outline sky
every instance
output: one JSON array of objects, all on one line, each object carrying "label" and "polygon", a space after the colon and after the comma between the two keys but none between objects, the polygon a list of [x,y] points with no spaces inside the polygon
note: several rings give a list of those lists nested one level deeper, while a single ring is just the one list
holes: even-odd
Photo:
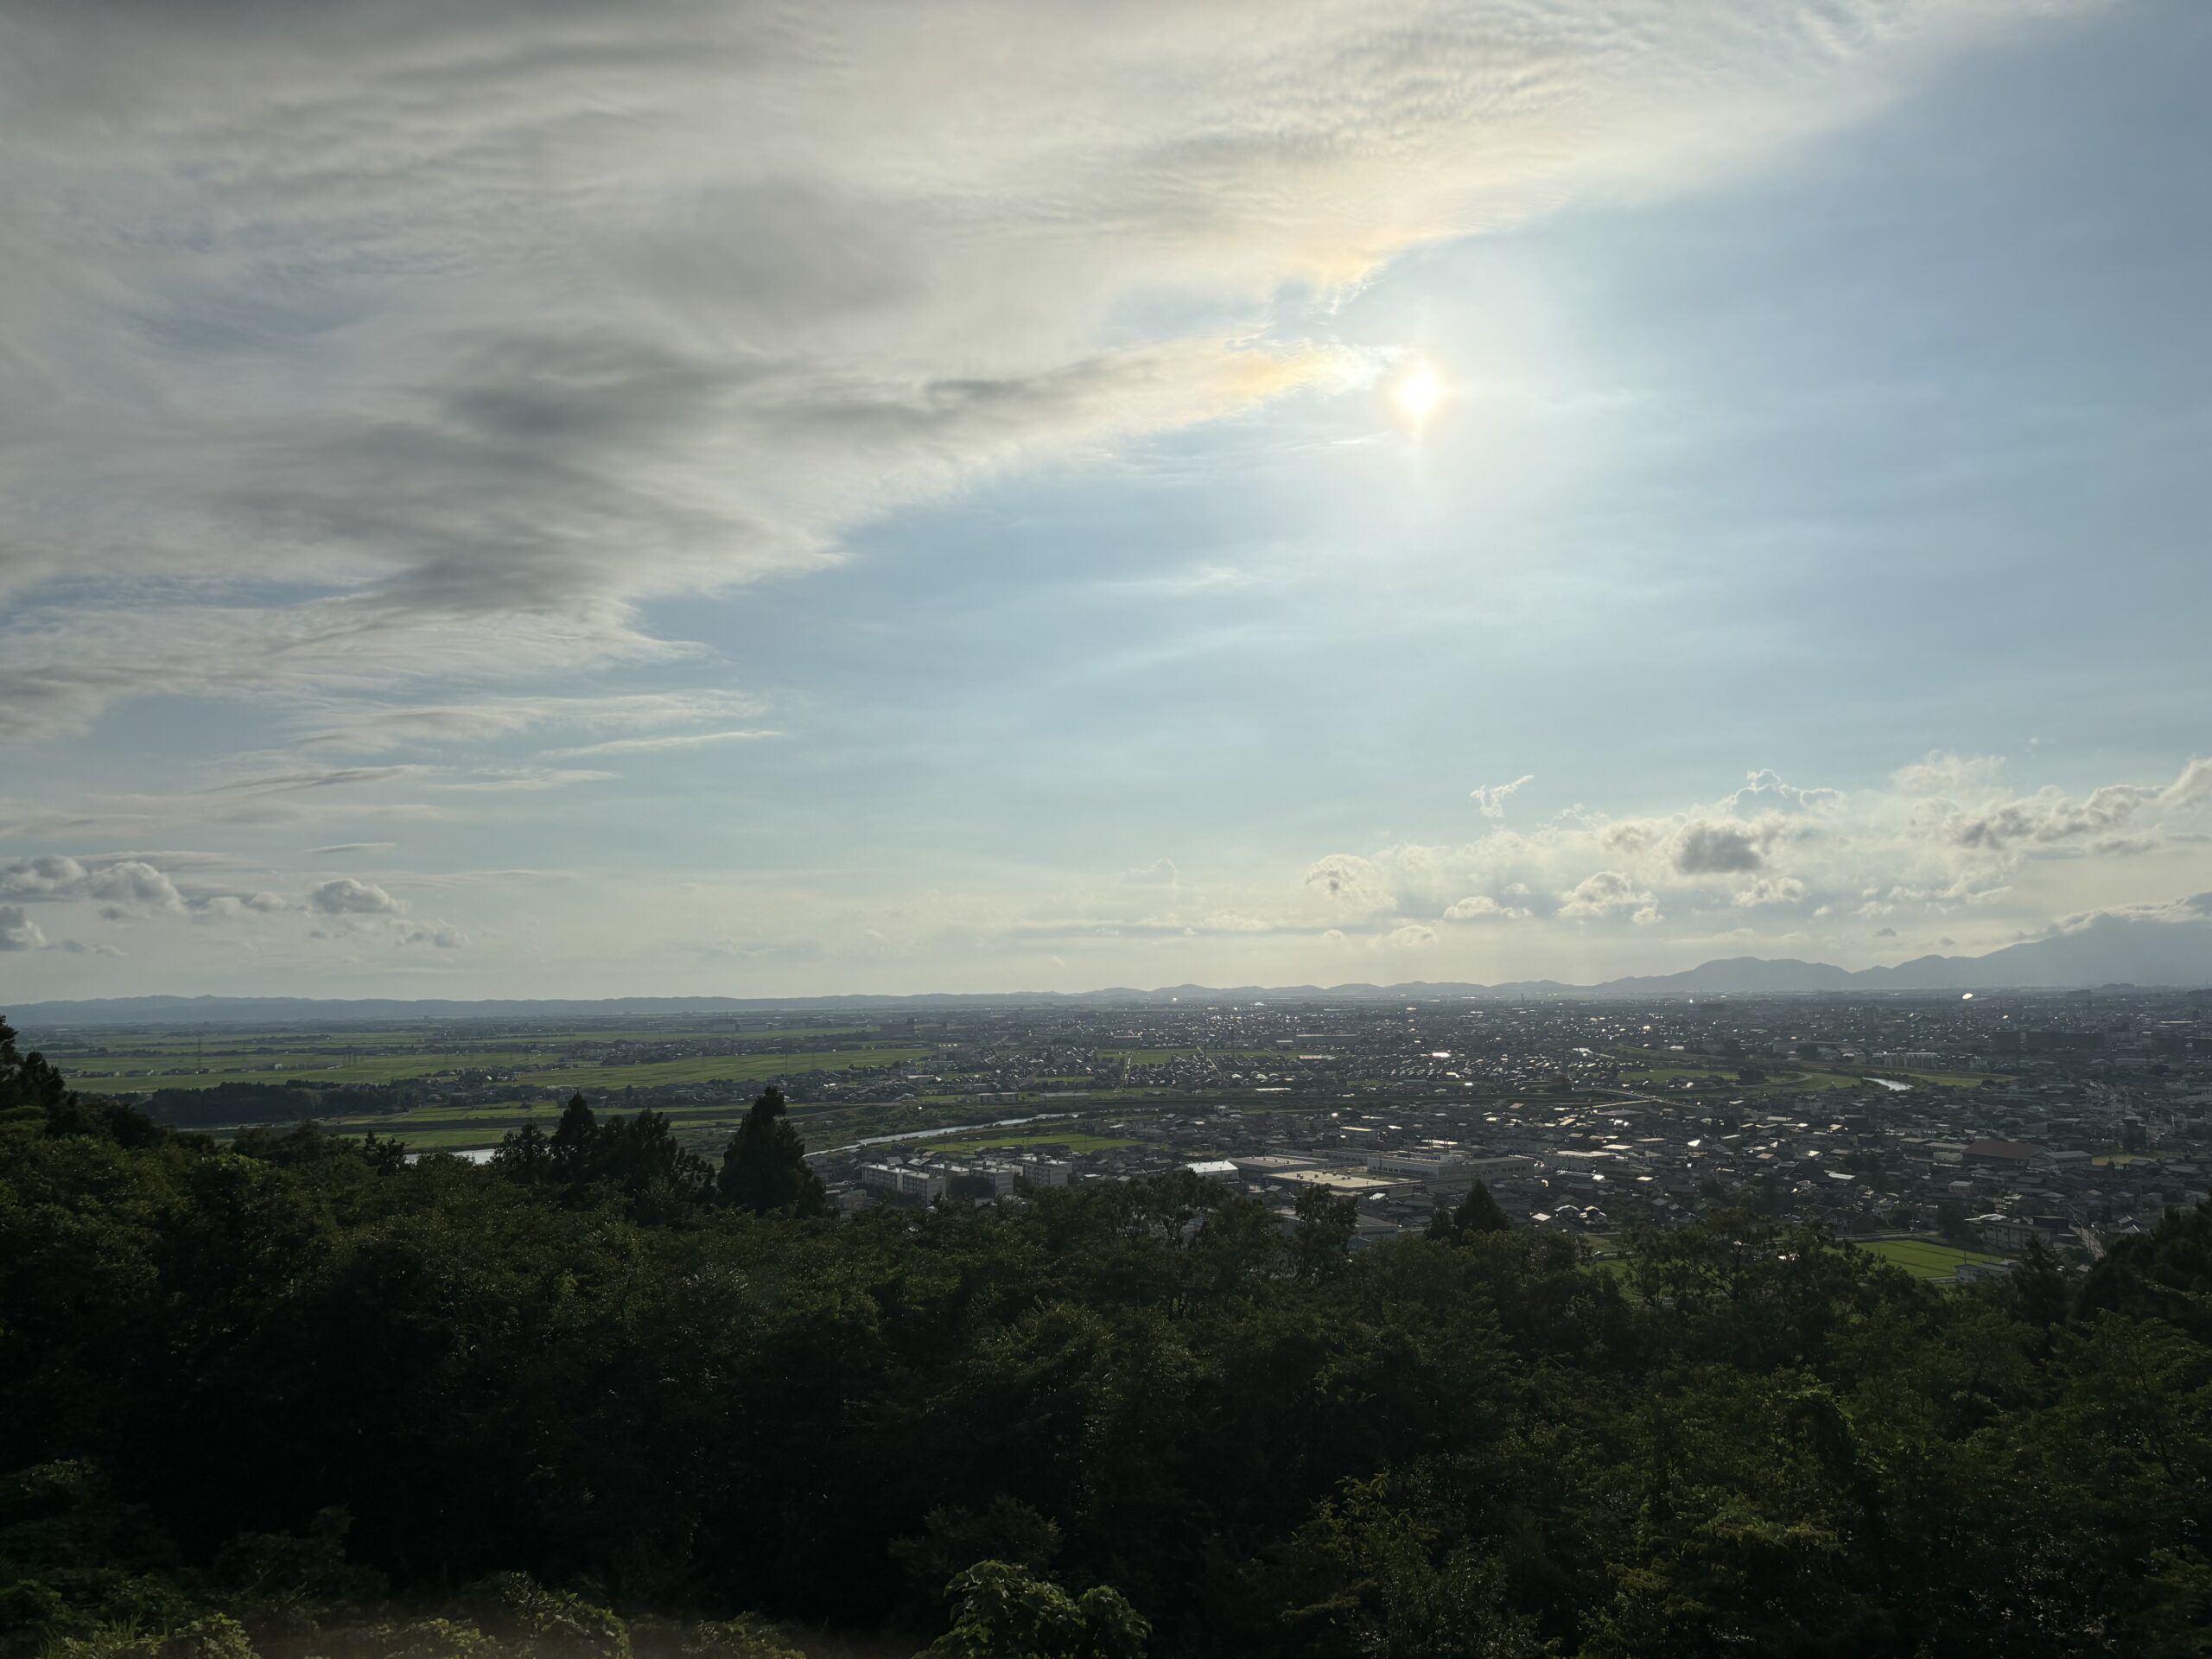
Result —
[{"label": "sky", "polygon": [[14,0],[0,32],[0,1002],[156,993],[443,996],[817,994],[1611,977],[1751,954],[1863,965],[1993,949],[2120,915],[2181,921],[2212,912],[2212,10],[2193,0],[1379,0],[721,3]]}]

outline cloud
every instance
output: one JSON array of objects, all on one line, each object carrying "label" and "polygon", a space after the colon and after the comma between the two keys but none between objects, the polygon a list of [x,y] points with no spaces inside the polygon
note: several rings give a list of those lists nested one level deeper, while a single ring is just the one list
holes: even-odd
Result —
[{"label": "cloud", "polygon": [[1651,893],[1639,890],[1624,873],[1609,869],[1593,873],[1561,896],[1557,915],[1569,920],[1587,921],[1626,910],[1649,912],[1657,919]]},{"label": "cloud", "polygon": [[117,918],[183,910],[185,901],[167,872],[143,859],[123,857],[81,860],[68,855],[44,855],[0,866],[0,897],[20,901],[57,902],[86,899],[102,901],[106,912]]},{"label": "cloud", "polygon": [[1487,894],[1476,894],[1455,902],[1444,911],[1442,918],[1450,922],[1461,923],[1520,919],[1529,916],[1531,912],[1526,909],[1505,906]]},{"label": "cloud", "polygon": [[1801,904],[1808,895],[1809,890],[1806,883],[1791,876],[1763,875],[1734,893],[1731,902],[1739,909]]},{"label": "cloud", "polygon": [[1506,784],[1486,786],[1478,785],[1471,793],[1483,816],[1493,819],[1503,819],[1507,799],[1524,786],[1535,780],[1534,774],[1524,774]]},{"label": "cloud", "polygon": [[723,689],[664,692],[613,694],[593,696],[508,696],[399,708],[365,708],[334,710],[301,741],[303,745],[368,753],[431,745],[459,745],[484,742],[545,727],[647,731],[718,719],[744,718],[760,714],[766,706],[760,699]]},{"label": "cloud", "polygon": [[1727,798],[1732,810],[1741,812],[1746,806],[1783,804],[1818,811],[1830,810],[1840,806],[1845,799],[1840,791],[1827,787],[1802,787],[1789,785],[1770,768],[1749,772],[1746,784]]},{"label": "cloud", "polygon": [[2212,890],[2178,899],[2105,907],[2069,915],[2057,920],[2052,931],[2062,933],[2079,932],[2107,921],[2145,921],[2183,926],[2196,926],[2212,922]]},{"label": "cloud", "polygon": [[1321,858],[1310,866],[1304,877],[1304,885],[1319,889],[1339,906],[1371,909],[1386,906],[1390,900],[1379,884],[1377,867],[1371,861],[1357,855],[1338,854]]},{"label": "cloud", "polygon": [[1675,872],[1686,875],[1742,873],[1761,869],[1765,864],[1765,849],[1778,835],[1778,827],[1771,823],[1759,824],[1730,822],[1694,821],[1685,824],[1672,840],[1669,859]]},{"label": "cloud", "polygon": [[184,902],[173,880],[166,873],[143,861],[124,860],[90,873],[84,889],[92,899],[105,901],[109,907],[134,913],[160,912],[175,912],[184,910]]},{"label": "cloud", "polygon": [[226,923],[245,921],[290,910],[293,905],[277,893],[264,891],[248,893],[218,893],[194,901],[193,908],[196,921]]},{"label": "cloud", "polygon": [[0,952],[18,952],[46,948],[46,937],[37,925],[30,919],[23,908],[18,906],[0,906]]},{"label": "cloud", "polygon": [[320,914],[334,917],[373,916],[397,916],[404,913],[406,906],[381,887],[346,876],[323,882],[311,890],[307,901],[309,909]]},{"label": "cloud", "polygon": [[429,769],[409,764],[373,767],[351,767],[265,774],[227,781],[209,786],[208,793],[247,792],[275,794],[370,785],[401,779],[423,777]]},{"label": "cloud", "polygon": [[1902,767],[1893,774],[1892,782],[1899,791],[1910,794],[1934,794],[1986,787],[1995,782],[2005,764],[2001,756],[1965,757],[1933,750],[1921,760]]},{"label": "cloud", "polygon": [[612,740],[586,746],[545,751],[548,758],[572,758],[664,752],[766,740],[781,736],[779,732],[765,729],[736,729],[702,734],[672,734]]},{"label": "cloud", "polygon": [[1178,885],[1179,877],[1178,868],[1173,861],[1163,857],[1147,866],[1128,871],[1122,878],[1129,885],[1173,887]]},{"label": "cloud", "polygon": [[1209,931],[1229,933],[1248,933],[1269,931],[1274,925],[1237,912],[1223,910],[1211,912],[1205,919],[1205,925]]},{"label": "cloud", "polygon": [[400,938],[403,944],[427,944],[436,949],[446,950],[461,948],[467,944],[467,935],[448,923],[435,922],[407,929]]},{"label": "cloud", "polygon": [[44,855],[0,866],[0,897],[16,899],[60,899],[81,896],[89,878],[83,863],[65,855]]},{"label": "cloud", "polygon": [[1395,949],[1418,949],[1433,944],[1436,937],[1434,931],[1425,925],[1408,922],[1396,927],[1382,936],[1380,942],[1384,947]]},{"label": "cloud", "polygon": [[2190,760],[2172,783],[2165,785],[2107,785],[2077,798],[2054,786],[1980,810],[1953,813],[1942,825],[1943,836],[1958,847],[1997,851],[2021,843],[2050,846],[2122,830],[2144,815],[2183,810],[2212,798],[2212,760]]},{"label": "cloud", "polygon": [[689,654],[647,625],[645,602],[821,567],[855,527],[1007,468],[1103,448],[1372,373],[1362,352],[1269,325],[1276,295],[1341,296],[1409,248],[1519,222],[1578,199],[1666,192],[1834,120],[2014,5],[1887,0],[1689,0],[1623,18],[1612,4],[1484,6],[1339,0],[1236,19],[1160,0],[1073,10],[964,0],[899,16],[842,0],[806,7],[448,7],[361,0],[270,20],[268,10],[37,4],[16,9],[0,80],[10,155],[0,491],[11,504],[0,701],[19,740],[80,733],[115,702],[149,693],[378,702],[358,720],[339,709],[314,736],[359,750],[496,738],[554,720],[518,703],[385,709],[431,674],[498,686]]}]

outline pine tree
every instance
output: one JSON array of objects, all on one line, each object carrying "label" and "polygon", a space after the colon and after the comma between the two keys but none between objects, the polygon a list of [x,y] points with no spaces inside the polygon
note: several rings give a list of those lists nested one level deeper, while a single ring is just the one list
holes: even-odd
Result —
[{"label": "pine tree", "polygon": [[781,1089],[771,1084],[757,1099],[725,1152],[719,1184],[723,1201],[760,1215],[781,1211],[810,1217],[825,1213],[826,1199],[818,1178],[804,1162],[804,1145],[786,1117],[787,1103]]}]

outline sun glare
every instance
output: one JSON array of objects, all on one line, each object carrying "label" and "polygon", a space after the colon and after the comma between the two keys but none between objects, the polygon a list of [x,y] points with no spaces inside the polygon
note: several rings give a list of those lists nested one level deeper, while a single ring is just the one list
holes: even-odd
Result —
[{"label": "sun glare", "polygon": [[1396,378],[1390,393],[1402,416],[1417,432],[1437,407],[1442,397],[1443,387],[1433,368],[1424,362],[1416,362]]}]

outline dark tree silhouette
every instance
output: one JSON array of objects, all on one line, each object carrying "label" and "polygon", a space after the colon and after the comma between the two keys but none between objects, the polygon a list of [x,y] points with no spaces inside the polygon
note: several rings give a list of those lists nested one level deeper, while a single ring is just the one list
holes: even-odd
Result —
[{"label": "dark tree silhouette", "polygon": [[804,1162],[804,1145],[786,1117],[787,1103],[780,1088],[770,1084],[757,1099],[725,1152],[720,1179],[720,1191],[724,1202],[762,1215],[785,1211],[808,1217],[823,1214],[827,1205],[820,1180]]},{"label": "dark tree silhouette", "polygon": [[1478,1179],[1456,1210],[1447,1211],[1440,1204],[1430,1224],[1430,1236],[1450,1240],[1463,1239],[1475,1234],[1508,1231],[1512,1224],[1484,1183]]}]

